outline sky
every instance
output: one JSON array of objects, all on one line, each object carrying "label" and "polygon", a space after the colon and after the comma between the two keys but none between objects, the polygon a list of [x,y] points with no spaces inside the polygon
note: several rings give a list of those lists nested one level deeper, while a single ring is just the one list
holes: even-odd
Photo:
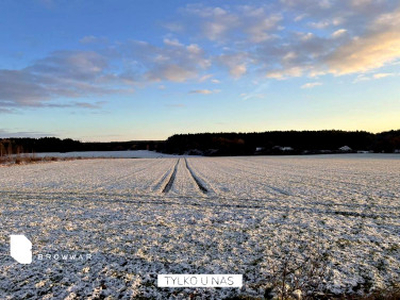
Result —
[{"label": "sky", "polygon": [[0,1],[0,137],[31,137],[52,136],[88,141],[159,140],[178,133],[221,132],[258,132],[274,130],[320,130],[324,129],[382,131],[400,128],[400,0],[287,0],[255,1],[231,0],[227,1],[149,0],[19,0],[21,1]]}]

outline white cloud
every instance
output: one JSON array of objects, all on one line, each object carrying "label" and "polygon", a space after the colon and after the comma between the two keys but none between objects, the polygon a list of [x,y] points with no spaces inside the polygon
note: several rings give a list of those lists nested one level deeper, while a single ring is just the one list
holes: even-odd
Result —
[{"label": "white cloud", "polygon": [[[134,85],[143,85],[150,81],[162,81],[183,82],[193,79],[201,79],[201,74],[210,67],[211,62],[201,47],[196,44],[184,45],[176,39],[164,39],[163,46],[159,47],[144,41],[131,41],[115,45],[111,52],[109,48],[97,51],[57,51],[42,59],[34,61],[32,65],[20,70],[10,70],[0,69],[0,107],[3,112],[11,107],[32,106],[49,106],[51,101],[55,101],[61,97],[73,98],[82,97],[98,97],[118,93],[132,93]],[[94,42],[96,38],[88,35],[82,42]],[[88,108],[90,105],[75,104],[75,106]]]},{"label": "white cloud", "polygon": [[355,39],[354,39],[349,43],[339,47],[328,57],[326,61],[332,73],[340,75],[358,72],[363,72],[381,67],[400,57],[400,36],[399,32],[388,31],[386,32],[373,33],[369,35]]},{"label": "white cloud", "polygon": [[166,64],[164,65],[157,66],[146,73],[146,78],[151,81],[159,81],[166,80],[174,82],[184,82],[190,79],[194,79],[197,75],[196,70],[189,69],[175,64]]},{"label": "white cloud", "polygon": [[232,37],[244,36],[244,38],[254,43],[259,43],[273,38],[272,32],[278,30],[280,22],[283,18],[280,13],[271,13],[263,6],[252,6],[248,5],[236,6],[230,6],[229,8],[211,7],[197,4],[199,5],[187,5],[186,8],[181,10],[182,14],[186,16],[190,16],[187,21],[190,25],[195,24],[194,32],[201,32],[204,37],[212,41],[221,42],[230,41]]},{"label": "white cloud", "polygon": [[290,68],[278,70],[274,70],[267,72],[266,77],[275,79],[282,80],[286,79],[290,77],[299,77],[303,75],[304,71],[301,67],[292,67]]},{"label": "white cloud", "polygon": [[201,77],[200,77],[198,81],[201,82],[207,81],[209,79],[213,77],[213,75],[211,74],[207,74],[205,75]]},{"label": "white cloud", "polygon": [[[85,96],[103,96],[112,93],[116,93],[123,92],[126,87],[119,86],[118,88],[113,88],[109,84],[119,76],[111,76],[108,72],[109,65],[107,58],[93,51],[57,51],[42,59],[36,61],[30,66],[20,70],[0,70],[0,107],[7,107],[36,106],[50,106],[49,101],[62,97],[74,98]],[[82,106],[79,103],[74,106]]]},{"label": "white cloud", "polygon": [[198,78],[202,72],[210,67],[211,61],[205,57],[205,52],[196,44],[184,45],[177,40],[165,39],[163,47],[159,47],[146,43],[136,41],[132,41],[123,47],[127,54],[125,60],[132,59],[140,63],[140,67],[142,79],[153,81],[162,81],[164,80],[176,82],[184,82],[189,80]]},{"label": "white cloud", "polygon": [[187,49],[191,54],[196,55],[201,54],[202,52],[201,48],[198,45],[194,44],[189,44],[191,45],[187,46]]},{"label": "white cloud", "polygon": [[232,67],[229,72],[235,78],[239,78],[245,74],[247,70],[247,69],[245,64],[240,64]]},{"label": "white cloud", "polygon": [[205,89],[201,89],[199,90],[193,90],[188,93],[193,94],[202,94],[206,95],[211,94],[218,93],[222,90],[213,90]]},{"label": "white cloud", "polygon": [[327,62],[330,67],[331,72],[337,74],[345,74],[357,72],[363,72],[381,67],[400,58],[400,8],[395,11],[379,15],[368,25],[368,30],[364,35],[356,37],[346,44],[340,46],[328,57]]},{"label": "white cloud", "polygon": [[259,43],[273,38],[273,35],[271,34],[271,30],[277,29],[279,22],[284,18],[279,14],[267,15],[263,8],[256,10],[259,12],[255,15],[254,10],[255,9],[247,11],[248,18],[253,20],[252,21],[248,20],[244,26],[244,30],[248,35],[250,41],[255,43]]},{"label": "white cloud", "polygon": [[304,19],[307,15],[308,14],[300,14],[302,15],[297,15],[294,19],[295,22],[298,22]]},{"label": "white cloud", "polygon": [[308,25],[316,29],[324,29],[330,27],[337,26],[343,23],[344,21],[342,17],[335,17],[331,19],[326,19],[315,22],[309,22]]},{"label": "white cloud", "polygon": [[182,44],[176,39],[171,39],[165,38],[163,42],[164,42],[165,45],[175,47],[181,47],[184,45]]},{"label": "white cloud", "polygon": [[331,25],[332,24],[328,21],[320,21],[318,22],[310,22],[309,25],[310,26],[317,29],[323,29]]},{"label": "white cloud", "polygon": [[[273,46],[266,44],[256,54],[256,62],[264,67],[268,78],[283,79],[290,77],[306,75],[312,77],[331,73],[337,75],[341,75],[353,73],[361,73],[393,63],[400,58],[400,8],[393,10],[388,1],[381,0],[382,8],[374,11],[370,8],[358,11],[349,9],[349,3],[338,6],[338,2],[331,2],[337,6],[332,8],[334,14],[330,11],[317,11],[313,18],[316,23],[326,20],[330,20],[330,26],[335,26],[342,23],[346,25],[346,29],[342,28],[336,29],[330,36],[324,33],[320,34],[313,32],[300,31],[293,36],[274,41]],[[296,8],[297,14],[305,11],[309,14],[311,8],[303,9],[297,2],[283,1],[291,9]],[[391,8],[391,12],[381,12]],[[337,16],[340,11],[342,16]],[[352,13],[354,18],[349,18]]]},{"label": "white cloud", "polygon": [[378,74],[374,74],[373,76],[375,79],[379,79],[392,76],[396,76],[395,75],[394,73],[376,73]]},{"label": "white cloud", "polygon": [[293,60],[297,58],[299,56],[295,53],[297,52],[291,51],[287,52],[283,57],[282,60],[287,62]]},{"label": "white cloud", "polygon": [[[363,72],[381,67],[400,57],[398,40],[400,28],[398,6],[389,0],[365,1],[302,0],[282,0],[278,2],[255,6],[251,5],[231,5],[227,4],[222,7],[213,7],[200,4],[187,6],[180,11],[183,17],[180,22],[186,29],[185,34],[191,34],[200,44],[203,38],[212,42],[213,52],[221,54],[209,58],[208,65],[213,62],[227,69],[232,78],[240,78],[256,70],[265,74],[270,78],[285,79],[290,77],[307,76],[313,77],[331,73],[336,75]],[[291,22],[297,22],[294,30]]]},{"label": "white cloud", "polygon": [[228,68],[229,74],[233,77],[237,79],[241,77],[245,74],[246,74],[247,70],[248,59],[244,53],[239,53],[235,54],[228,54],[220,55],[217,59],[218,62],[225,67]]},{"label": "white cloud", "polygon": [[218,40],[223,39],[226,33],[233,27],[237,26],[238,19],[236,15],[232,14],[225,10],[219,7],[205,7],[201,5],[187,5],[186,9],[184,9],[184,13],[192,15],[192,16],[201,18],[202,20],[200,29],[204,36],[210,40],[214,41]]},{"label": "white cloud", "polygon": [[302,89],[307,89],[314,88],[314,87],[322,85],[322,83],[318,82],[309,82],[311,83],[307,83],[301,86]]},{"label": "white cloud", "polygon": [[[171,32],[164,34],[166,38],[153,44],[146,41],[130,41],[106,45],[106,39],[90,35],[83,37],[80,41],[86,47],[96,47],[97,51],[60,51],[52,53],[24,68],[11,70],[0,69],[0,108],[3,112],[14,106],[42,106],[59,97],[97,97],[113,93],[130,92],[138,85],[144,86],[150,81],[160,82],[161,87],[165,81],[180,82],[207,82],[218,84],[220,80],[212,78],[211,72],[223,77],[222,70],[237,80],[249,74],[265,74],[267,78],[284,79],[303,76],[312,77],[328,74],[340,75],[353,73],[360,75],[353,82],[390,77],[391,73],[364,74],[400,60],[400,6],[398,1],[380,0],[323,1],[313,0],[281,0],[258,5],[231,5],[227,3],[222,7],[212,7],[201,4],[185,6],[180,12],[180,17],[165,25]],[[204,94],[218,92],[206,89],[192,91]],[[301,87],[306,88],[315,87],[319,82],[311,82]]]},{"label": "white cloud", "polygon": [[266,76],[268,78],[274,79],[281,80],[285,79],[285,72],[283,71],[271,71],[267,73]]},{"label": "white cloud", "polygon": [[335,38],[337,38],[344,35],[347,31],[346,29],[339,29],[332,33],[332,37]]},{"label": "white cloud", "polygon": [[363,81],[367,81],[371,80],[371,78],[367,76],[363,75],[358,75],[360,76],[357,76],[353,82],[354,83],[362,82]]},{"label": "white cloud", "polygon": [[309,32],[305,33],[301,32],[298,33],[299,36],[301,41],[308,41],[313,39],[314,37],[315,39],[315,35],[313,33]]}]

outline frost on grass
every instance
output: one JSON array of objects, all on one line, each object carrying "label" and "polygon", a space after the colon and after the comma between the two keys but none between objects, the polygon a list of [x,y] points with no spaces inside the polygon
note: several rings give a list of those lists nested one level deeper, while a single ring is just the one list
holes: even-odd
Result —
[{"label": "frost on grass", "polygon": [[[76,161],[5,168],[0,168],[0,295],[6,299],[23,298],[128,298],[186,298],[198,295],[203,298],[225,298],[238,296],[263,297],[350,294],[365,294],[400,283],[400,159],[393,157],[340,155],[321,157],[187,158],[188,165],[176,158],[123,160],[113,159]],[[239,289],[179,289],[157,288],[156,278],[159,273],[198,274],[243,274],[243,287]],[[33,242],[33,264],[20,266],[9,256],[8,239],[9,234],[24,234]],[[170,190],[164,194],[162,190],[178,162],[178,168]],[[193,175],[211,192],[206,194],[199,189]],[[85,259],[62,260],[61,255],[81,257]],[[50,255],[51,259],[38,259],[39,255]]]}]

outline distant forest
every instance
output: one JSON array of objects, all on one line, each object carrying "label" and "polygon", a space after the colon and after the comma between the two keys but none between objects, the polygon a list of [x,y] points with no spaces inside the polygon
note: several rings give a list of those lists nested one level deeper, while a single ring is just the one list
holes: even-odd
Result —
[{"label": "distant forest", "polygon": [[363,131],[352,131],[324,130],[322,131],[273,131],[258,133],[215,133],[181,134],[173,135],[165,141],[138,141],[116,142],[82,142],[70,139],[61,139],[53,137],[35,138],[14,138],[0,139],[0,156],[25,153],[54,152],[89,151],[148,150],[152,150],[166,153],[183,154],[216,155],[242,155],[265,154],[297,154],[332,153],[366,151],[384,153],[400,152],[400,130],[384,132],[375,134]]},{"label": "distant forest", "polygon": [[[263,154],[300,154],[323,153],[349,152],[364,151],[392,153],[400,149],[400,130],[379,133],[375,134],[363,131],[350,131],[324,130],[322,131],[274,131],[258,133],[213,133],[191,134],[179,134],[168,138],[164,147],[164,151],[168,153],[187,153],[211,155],[240,155]],[[351,150],[338,150],[345,146],[349,147]]]},{"label": "distant forest", "polygon": [[12,154],[32,153],[51,152],[63,152],[61,153],[76,151],[110,151],[133,150],[147,150],[162,151],[161,146],[166,142],[162,141],[138,141],[116,142],[85,142],[69,139],[61,139],[54,137],[32,138],[12,138],[0,139],[0,156]]}]

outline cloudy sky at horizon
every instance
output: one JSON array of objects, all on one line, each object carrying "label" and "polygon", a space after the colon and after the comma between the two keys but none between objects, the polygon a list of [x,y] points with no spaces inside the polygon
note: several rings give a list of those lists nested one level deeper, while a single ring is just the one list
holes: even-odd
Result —
[{"label": "cloudy sky at horizon", "polygon": [[400,0],[340,0],[210,1],[132,1],[90,0],[84,1],[24,0],[1,2],[0,7],[0,116],[0,136],[54,136],[91,141],[150,139],[164,139],[175,133],[287,130],[309,130],[330,129],[380,131],[400,128]]}]

